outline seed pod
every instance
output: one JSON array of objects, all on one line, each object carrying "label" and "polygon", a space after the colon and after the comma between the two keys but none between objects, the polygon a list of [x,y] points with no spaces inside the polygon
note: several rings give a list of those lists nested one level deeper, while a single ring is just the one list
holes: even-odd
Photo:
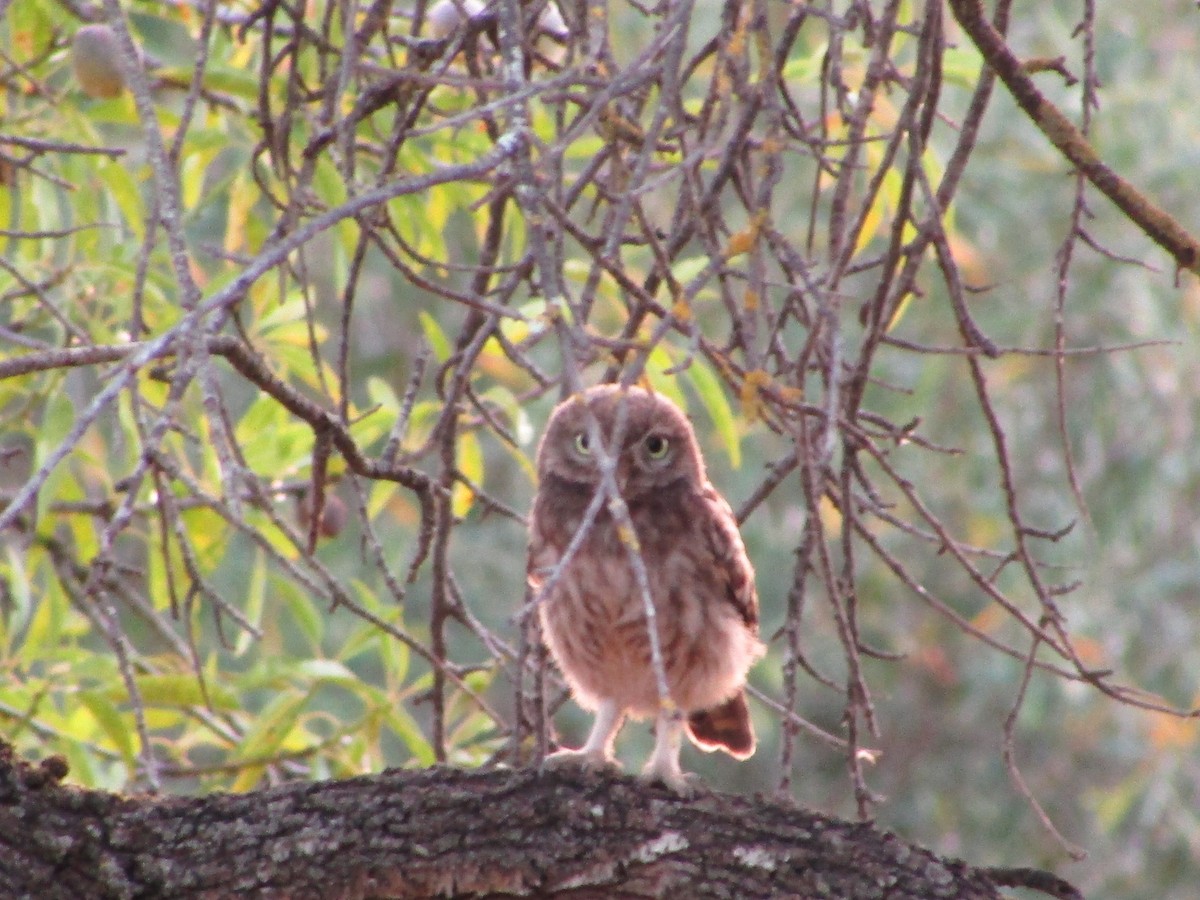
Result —
[{"label": "seed pod", "polygon": [[570,36],[570,32],[567,24],[557,3],[550,1],[542,9],[538,16],[537,23],[537,35],[545,35],[559,43],[565,43]]},{"label": "seed pod", "polygon": [[120,63],[120,48],[115,34],[108,25],[94,24],[81,27],[74,36],[71,53],[74,75],[81,89],[90,97],[98,99],[118,97],[126,86]]},{"label": "seed pod", "polygon": [[[346,505],[336,494],[326,492],[318,532],[323,537],[330,538],[335,537],[342,532],[347,522],[348,512]],[[302,529],[307,534],[311,527],[312,520],[313,502],[311,493],[306,493],[299,498],[297,506],[297,518]]]},{"label": "seed pod", "polygon": [[440,40],[447,37],[470,18],[482,11],[485,5],[483,0],[439,0],[428,10],[426,19],[429,37]]}]

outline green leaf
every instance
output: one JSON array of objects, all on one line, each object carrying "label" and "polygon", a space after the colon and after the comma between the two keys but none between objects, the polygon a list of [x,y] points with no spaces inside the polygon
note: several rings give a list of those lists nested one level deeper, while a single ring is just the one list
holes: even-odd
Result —
[{"label": "green leaf", "polygon": [[49,391],[48,401],[39,428],[35,454],[37,463],[41,465],[66,437],[74,424],[74,406],[66,390],[53,389]]},{"label": "green leaf", "polygon": [[[177,708],[205,705],[205,693],[195,673],[139,674],[135,680],[142,702],[148,707],[160,707]],[[231,711],[240,708],[238,698],[226,688],[218,684],[205,683],[208,698],[214,710]],[[109,698],[115,700],[126,700],[126,692],[123,684],[109,689],[106,693]]]},{"label": "green leaf", "polygon": [[732,468],[739,469],[741,464],[740,437],[733,412],[721,382],[705,359],[695,356],[687,372],[689,379],[725,447]]},{"label": "green leaf", "polygon": [[384,415],[379,408],[369,409],[364,412],[352,407],[350,413],[354,418],[349,429],[351,435],[357,444],[363,448],[370,448],[379,443],[388,435],[392,426],[393,420]]},{"label": "green leaf", "polygon": [[[255,555],[255,561],[250,573],[243,612],[246,619],[256,626],[261,624],[266,594],[267,568],[264,554],[260,549]],[[258,641],[252,633],[243,629],[239,633],[235,643],[234,652],[236,656],[242,656]]]},{"label": "green leaf", "polygon": [[38,600],[24,642],[23,650],[33,659],[53,654],[62,641],[68,618],[69,608],[67,600],[61,588],[55,581],[49,587]]},{"label": "green leaf", "polygon": [[491,386],[479,396],[481,398],[497,405],[504,413],[509,422],[517,442],[523,446],[529,446],[536,439],[536,431],[523,404],[509,387],[497,384]]},{"label": "green leaf", "polygon": [[[302,296],[292,293],[283,303],[273,303],[271,307],[258,318],[255,331],[264,336],[276,329],[304,322],[307,310],[305,302]],[[307,344],[307,334],[305,330],[305,341]]]},{"label": "green leaf", "polygon": [[[348,199],[347,186],[340,171],[327,154],[322,154],[318,159],[318,163],[314,172],[313,186],[317,194],[329,208],[336,207]],[[337,232],[344,247],[352,250],[354,241],[359,229],[353,219],[344,220]]]},{"label": "green leaf", "polygon": [[947,82],[966,89],[973,89],[978,81],[983,60],[977,48],[971,42],[961,42],[959,46],[946,48],[942,54],[943,77]]},{"label": "green leaf", "polygon": [[[455,751],[456,757],[461,755],[461,759],[454,760],[466,765],[477,765],[483,762],[483,758],[490,754],[490,748],[486,745],[495,739],[496,723],[486,714],[477,709],[472,713],[466,716],[453,728],[448,736],[448,741]],[[487,738],[490,733],[491,741]]]},{"label": "green leaf", "polygon": [[378,645],[381,638],[381,631],[372,623],[365,623],[357,628],[338,650],[338,655],[347,660],[351,660],[361,653],[378,653]]},{"label": "green leaf", "polygon": [[[246,760],[253,760],[271,756],[284,742],[295,728],[301,713],[308,700],[308,692],[286,692],[275,696],[259,714],[252,718],[250,727],[238,748],[237,757]],[[243,769],[233,783],[232,790],[241,791],[250,789],[258,782],[264,767],[259,764]]]},{"label": "green leaf", "polygon": [[87,787],[103,787],[99,782],[99,774],[95,765],[96,760],[85,744],[76,740],[66,740],[60,746],[67,759],[70,772],[70,780],[74,783]]},{"label": "green leaf", "polygon": [[[251,101],[257,100],[260,83],[257,71],[249,71],[232,67],[218,62],[221,56],[209,56],[214,62],[205,69],[203,81],[205,89]],[[176,82],[188,83],[192,76],[192,68],[163,68],[159,74]]]},{"label": "green leaf", "polygon": [[306,424],[295,419],[268,394],[259,394],[236,425],[236,435],[245,455],[246,463],[252,470],[278,476],[294,471],[312,455],[312,433]]},{"label": "green leaf", "polygon": [[400,489],[395,482],[387,481],[376,481],[372,483],[366,506],[368,517],[373,523],[391,501],[398,494]]},{"label": "green leaf", "polygon": [[424,735],[418,723],[402,705],[385,709],[386,723],[401,740],[420,766],[425,767],[433,765],[436,759],[431,745]]},{"label": "green leaf", "polygon": [[114,161],[106,161],[98,164],[96,170],[124,218],[126,226],[133,232],[135,240],[140,242],[144,235],[145,227],[143,203],[138,185],[125,163]]},{"label": "green leaf", "polygon": [[137,752],[132,739],[135,730],[127,717],[123,716],[111,699],[101,691],[81,691],[78,696],[79,701],[95,718],[101,730],[123,756],[127,765],[132,767]]},{"label": "green leaf", "polygon": [[802,56],[788,60],[781,73],[783,80],[787,81],[805,83],[815,83],[819,82],[824,58],[828,49],[828,42],[818,42],[810,52]]},{"label": "green leaf", "polygon": [[308,659],[300,662],[293,671],[297,674],[314,682],[324,681],[353,686],[360,684],[360,678],[342,662],[332,659]]},{"label": "green leaf", "polygon": [[392,387],[386,380],[377,376],[371,376],[367,378],[366,384],[368,397],[371,403],[393,418],[399,414],[401,403]]},{"label": "green leaf", "polygon": [[286,582],[276,577],[275,581],[284,601],[287,605],[292,624],[296,625],[308,640],[311,648],[315,650],[320,648],[324,634],[324,617],[314,601],[295,587],[291,582]]},{"label": "green leaf", "polygon": [[645,370],[647,378],[655,391],[664,395],[682,408],[687,409],[687,402],[679,387],[677,377],[673,374],[666,373],[677,364],[666,345],[658,344],[650,352],[647,359]]},{"label": "green leaf", "polygon": [[14,649],[12,642],[15,636],[23,632],[30,623],[33,611],[33,603],[30,579],[25,568],[25,558],[11,542],[5,548],[7,566],[0,570],[0,576],[7,587],[9,601],[12,605],[7,615],[0,615],[0,644],[3,648],[5,657]]},{"label": "green leaf", "polygon": [[432,401],[421,401],[415,404],[409,418],[408,427],[402,441],[403,447],[407,450],[413,450],[420,446],[428,437],[436,421],[442,410],[442,404]]},{"label": "green leaf", "polygon": [[700,255],[685,258],[678,261],[671,266],[671,272],[676,281],[685,286],[711,266],[711,259],[706,255]]},{"label": "green leaf", "polygon": [[600,135],[592,133],[584,135],[579,139],[571,143],[564,154],[565,159],[592,159],[606,147],[606,141]]},{"label": "green leaf", "polygon": [[400,686],[404,684],[409,673],[411,658],[411,649],[406,643],[385,634],[381,636],[380,655],[386,670],[389,684]]},{"label": "green leaf", "polygon": [[445,363],[451,354],[451,344],[436,319],[426,311],[422,310],[418,314],[422,330],[439,363]]}]

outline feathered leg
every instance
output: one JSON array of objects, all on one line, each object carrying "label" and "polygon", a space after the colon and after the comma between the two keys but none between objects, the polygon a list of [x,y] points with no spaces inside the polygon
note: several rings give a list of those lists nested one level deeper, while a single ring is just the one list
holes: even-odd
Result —
[{"label": "feathered leg", "polygon": [[615,739],[624,719],[624,712],[615,701],[605,700],[599,706],[590,732],[585,745],[577,750],[561,749],[545,758],[543,765],[551,768],[563,765],[577,765],[587,769],[602,769],[616,766],[613,752]]},{"label": "feathered leg", "polygon": [[656,740],[654,749],[641,774],[641,778],[646,781],[662,783],[677,794],[686,797],[692,797],[696,793],[698,778],[685,774],[681,769],[679,759],[685,722],[677,710],[663,709],[659,713],[656,725]]}]

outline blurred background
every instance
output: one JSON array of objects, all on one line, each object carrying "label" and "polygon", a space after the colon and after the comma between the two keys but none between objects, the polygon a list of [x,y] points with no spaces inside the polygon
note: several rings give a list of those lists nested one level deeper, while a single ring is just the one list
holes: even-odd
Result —
[{"label": "blurred background", "polygon": [[[356,479],[334,458],[328,490],[346,514],[310,554],[298,501],[313,480],[313,430],[225,365],[217,373],[235,444],[272,501],[230,510],[201,394],[189,391],[163,449],[182,471],[141,484],[130,525],[106,549],[103,535],[154,414],[167,406],[167,386],[143,375],[85,434],[38,493],[36,512],[0,535],[0,734],[29,754],[66,753],[76,782],[118,790],[145,784],[139,727],[151,736],[166,790],[192,792],[433,763],[432,670],[425,660],[436,574],[426,562],[401,590],[422,531],[418,501],[394,482]],[[1080,225],[1102,253],[1077,240],[1059,309],[1058,251],[1069,233],[1077,183],[1067,164],[998,85],[946,225],[975,323],[999,348],[1023,348],[981,362],[1027,525],[1063,536],[1037,548],[1046,582],[1079,587],[1055,598],[1081,659],[1172,708],[1200,706],[1200,458],[1198,440],[1200,286],[1093,189]],[[1025,664],[984,646],[902,583],[867,549],[854,564],[859,637],[882,655],[861,657],[880,733],[859,738],[878,758],[864,770],[878,823],[937,851],[983,865],[1050,867],[1099,900],[1194,897],[1200,877],[1200,723],[1119,703],[1087,685],[1035,671],[1018,709],[1011,752],[1028,788],[1065,840],[1055,840],[1011,778],[1004,761],[1004,723],[1018,701]],[[177,324],[180,287],[162,238],[147,240],[152,160],[132,95],[91,96],[72,65],[72,37],[89,17],[73,5],[15,0],[0,31],[6,57],[0,134],[125,148],[125,157],[38,153],[2,139],[0,361],[69,344],[107,346],[130,340],[135,296],[150,335]],[[331,149],[303,182],[300,149],[323,127],[314,97],[337,70],[320,50],[276,50],[289,65],[265,66],[261,30],[242,31],[257,6],[232,3],[213,16],[204,92],[189,120],[185,100],[205,15],[187,4],[126,3],[130,34],[157,61],[150,80],[166,139],[183,130],[177,166],[193,277],[209,297],[280,233],[271,191],[312,190],[301,220],[345,198],[344,181],[383,171],[389,146],[405,174],[471,158],[492,146],[478,118],[453,119],[479,100],[452,77],[481,75],[450,50],[411,140],[389,142],[388,119],[363,120],[357,170]],[[376,244],[361,245],[352,221],[321,234],[247,295],[236,327],[282,379],[308,397],[351,400],[349,432],[376,456],[406,407],[401,458],[437,478],[438,447],[427,444],[445,405],[436,377],[472,313],[436,290],[469,291],[485,239],[487,184],[465,181],[390,202],[390,240],[410,270]],[[522,369],[495,338],[475,360],[471,384],[481,402],[463,405],[444,565],[471,624],[451,622],[444,636],[454,675],[489,707],[451,685],[444,695],[446,759],[470,767],[502,757],[510,737],[525,535],[536,436],[560,394]],[[1200,232],[1200,9],[1178,0],[1154,5],[1098,4],[1092,29],[1099,82],[1090,138],[1102,158],[1195,233]],[[920,418],[919,436],[953,455],[910,443],[894,447],[888,460],[959,540],[1004,552],[1012,532],[993,441],[961,353],[920,353],[886,343],[875,353],[863,408],[895,424]],[[648,364],[652,382],[686,402],[703,442],[712,480],[738,509],[793,444],[782,419],[756,416],[734,377],[703,359],[676,379],[669,371],[695,351],[684,334],[671,333]],[[104,384],[103,369],[49,368],[0,379],[0,496],[14,497]],[[751,681],[773,699],[784,696],[786,602],[810,508],[793,472],[749,514],[742,531],[756,567],[769,655]],[[979,632],[1028,652],[1028,634],[926,539],[882,526],[877,537],[926,590]],[[831,735],[844,735],[846,661],[831,606],[814,587],[799,629],[804,658],[836,688],[800,672],[795,712]],[[1068,72],[1084,72],[1083,3],[1054,2],[1015,7],[1008,40],[1023,58],[1064,56]],[[800,729],[788,773],[796,802],[847,818],[857,813],[844,751]],[[722,791],[774,793],[782,780],[780,714],[752,701],[760,751],[744,765],[686,750],[684,762]],[[947,13],[944,77],[925,167],[945,169],[981,63]],[[799,247],[823,225],[830,189],[810,156],[788,156],[770,206],[773,225]],[[884,7],[879,3],[817,5],[784,61],[796,103],[818,120],[833,17]],[[931,262],[887,333],[926,347],[962,347],[944,284]],[[553,319],[533,283],[494,299],[523,313],[499,326],[503,338],[555,380],[562,372]],[[615,337],[631,312],[621,288],[567,241],[560,262],[568,297],[590,296],[589,332]],[[615,63],[634,67],[658,17],[614,3],[608,19]],[[426,11],[404,8],[362,57],[382,70],[414,50],[403,41]],[[697,330],[719,344],[730,330],[722,287],[711,277],[692,299]],[[842,281],[847,348],[864,338],[855,313],[875,289],[879,271],[867,266]],[[917,52],[912,39],[893,56],[901,76],[879,92],[880,123],[898,115]],[[727,9],[701,1],[690,18],[689,51],[720,32]],[[88,572],[100,557],[116,564],[106,613],[90,611]],[[677,228],[678,184],[648,190],[652,227]],[[1078,121],[1082,90],[1045,71],[1036,85]],[[588,131],[563,153],[567,183],[606,146]],[[626,728],[618,752],[632,771],[653,743],[648,724]],[[589,719],[567,700],[553,720],[565,744],[582,741]],[[498,258],[502,267],[522,260],[529,240],[514,210]],[[895,210],[883,205],[855,260],[879,257]],[[841,55],[850,81],[861,78],[870,48],[849,28]],[[126,635],[140,699],[132,700],[105,623]],[[304,20],[337,37],[344,5],[312,2]],[[699,239],[674,264],[679,283],[698,277],[709,254]],[[656,262],[644,244],[623,250],[622,265],[640,284]],[[996,580],[1035,619],[1041,610],[1016,572]],[[549,103],[534,123],[548,144],[565,132],[563,112]],[[775,36],[801,5],[766,2],[761,8]],[[1064,334],[1062,433],[1053,349],[1058,321]],[[819,406],[821,379],[802,373],[794,385]],[[331,106],[344,117],[361,94],[349,83]],[[834,546],[841,517],[830,504],[818,511]],[[261,138],[271,115],[293,157]],[[598,381],[612,359],[597,352],[581,374]],[[14,237],[99,222],[109,225],[64,236]],[[925,4],[899,3],[898,21],[920,23]],[[656,101],[643,97],[631,112],[648,125]],[[749,218],[729,200],[730,232]],[[300,70],[314,95],[288,92]],[[158,492],[169,486],[178,508],[166,514]],[[1072,491],[1064,439],[1079,487]]]}]

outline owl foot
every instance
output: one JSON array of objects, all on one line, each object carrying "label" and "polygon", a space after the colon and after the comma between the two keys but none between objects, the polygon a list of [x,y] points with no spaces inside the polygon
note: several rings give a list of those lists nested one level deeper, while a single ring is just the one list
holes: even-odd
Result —
[{"label": "owl foot", "polygon": [[683,799],[693,799],[705,790],[706,786],[700,776],[693,773],[685,773],[677,768],[657,767],[648,764],[639,776],[639,780],[648,784],[661,784]]},{"label": "owl foot", "polygon": [[703,781],[697,776],[684,773],[681,769],[679,760],[684,724],[684,720],[678,709],[665,707],[660,710],[657,722],[655,747],[640,776],[640,780],[647,783],[661,783],[676,794],[686,799],[694,798],[703,786]]},{"label": "owl foot", "polygon": [[611,756],[603,752],[592,751],[585,748],[579,750],[563,749],[555,752],[546,757],[542,763],[542,770],[576,767],[591,772],[604,772],[619,771],[619,765]]},{"label": "owl foot", "polygon": [[542,764],[543,770],[564,767],[575,767],[594,772],[619,771],[619,767],[614,758],[613,751],[614,740],[624,718],[624,711],[614,700],[603,700],[598,706],[592,729],[584,746],[578,750],[562,749],[546,757]]}]

